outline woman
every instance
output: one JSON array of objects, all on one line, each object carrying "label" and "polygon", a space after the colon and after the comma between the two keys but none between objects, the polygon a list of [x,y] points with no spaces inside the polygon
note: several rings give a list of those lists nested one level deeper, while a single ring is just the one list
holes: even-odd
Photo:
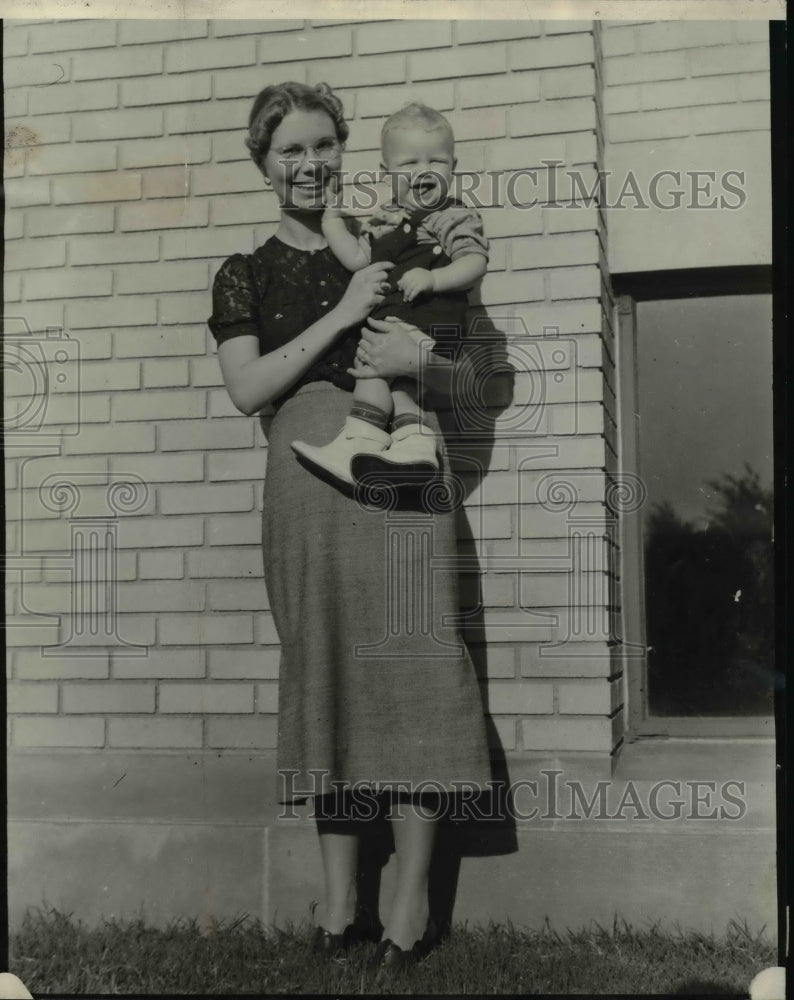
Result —
[{"label": "woman", "polygon": [[[238,410],[252,415],[273,401],[277,410],[269,429],[263,508],[264,578],[281,644],[278,762],[288,797],[311,791],[323,797],[335,787],[362,784],[381,790],[399,781],[404,801],[391,820],[397,858],[397,887],[376,957],[385,970],[415,960],[430,940],[428,878],[437,819],[419,807],[421,782],[452,792],[456,782],[484,785],[491,777],[481,702],[474,670],[456,627],[446,623],[458,612],[457,578],[448,566],[456,548],[454,513],[392,512],[360,503],[302,467],[289,445],[295,439],[328,444],[348,413],[356,377],[416,377],[439,398],[449,397],[461,364],[435,358],[432,366],[421,364],[420,333],[404,323],[370,321],[370,329],[361,327],[371,309],[384,299],[390,263],[376,263],[350,275],[330,252],[321,230],[324,192],[340,166],[347,130],[341,104],[328,87],[287,83],[263,89],[251,109],[247,145],[282,209],[277,232],[251,255],[233,254],[215,277],[211,325],[225,384]],[[358,840],[366,825],[350,826],[327,818],[317,820],[327,897],[319,910],[315,946],[330,955],[354,940]],[[418,615],[429,621],[430,629],[400,622],[406,589]]]}]

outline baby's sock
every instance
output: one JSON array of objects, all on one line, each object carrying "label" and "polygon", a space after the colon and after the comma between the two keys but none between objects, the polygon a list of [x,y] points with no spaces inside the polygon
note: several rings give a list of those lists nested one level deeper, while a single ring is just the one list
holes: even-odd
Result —
[{"label": "baby's sock", "polygon": [[392,431],[395,431],[405,426],[412,424],[421,424],[428,428],[430,427],[427,421],[420,413],[400,413],[392,419]]},{"label": "baby's sock", "polygon": [[390,414],[377,405],[361,401],[354,401],[350,411],[350,415],[362,420],[384,431],[389,420]]}]

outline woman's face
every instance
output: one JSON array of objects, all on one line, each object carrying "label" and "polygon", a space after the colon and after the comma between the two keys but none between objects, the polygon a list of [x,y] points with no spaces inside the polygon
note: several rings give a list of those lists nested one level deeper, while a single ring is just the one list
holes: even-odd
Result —
[{"label": "woman's face", "polygon": [[266,175],[270,181],[282,207],[295,210],[318,210],[324,207],[323,193],[328,178],[341,167],[342,144],[338,140],[334,123],[330,116],[322,110],[296,110],[285,116],[272,135],[269,149],[263,164]]}]

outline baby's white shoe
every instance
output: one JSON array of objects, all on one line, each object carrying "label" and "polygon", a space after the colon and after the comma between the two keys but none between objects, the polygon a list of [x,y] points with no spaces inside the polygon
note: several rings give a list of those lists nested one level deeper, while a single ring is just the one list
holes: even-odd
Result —
[{"label": "baby's white shoe", "polygon": [[351,457],[360,454],[370,455],[386,450],[392,438],[388,433],[361,419],[353,416],[348,416],[341,432],[333,441],[323,446],[314,446],[302,441],[291,442],[292,449],[314,473],[323,478],[329,478],[352,485],[354,481],[351,471]]},{"label": "baby's white shoe", "polygon": [[354,456],[351,463],[352,475],[357,482],[366,482],[372,476],[382,477],[395,486],[420,486],[432,479],[438,472],[437,437],[434,431],[426,425],[417,422],[406,425],[392,432],[390,445],[385,451]]}]

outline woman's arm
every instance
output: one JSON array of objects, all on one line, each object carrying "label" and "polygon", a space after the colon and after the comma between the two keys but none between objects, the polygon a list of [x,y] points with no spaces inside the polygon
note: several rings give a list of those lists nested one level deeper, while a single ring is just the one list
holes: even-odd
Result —
[{"label": "woman's arm", "polygon": [[263,355],[259,355],[258,338],[246,335],[230,338],[219,345],[218,356],[225,385],[234,404],[240,411],[248,415],[254,414],[267,404],[278,398],[330,347],[342,331],[363,320],[384,297],[379,289],[393,263],[379,261],[354,274],[339,304],[288,343]]},{"label": "woman's arm", "polygon": [[472,382],[474,369],[464,347],[454,360],[432,353],[434,341],[417,328],[396,318],[381,321],[370,317],[368,323],[375,331],[364,328],[357,358],[361,363],[360,367],[347,370],[357,378],[407,376],[415,379],[445,402],[454,397],[458,399]]}]

